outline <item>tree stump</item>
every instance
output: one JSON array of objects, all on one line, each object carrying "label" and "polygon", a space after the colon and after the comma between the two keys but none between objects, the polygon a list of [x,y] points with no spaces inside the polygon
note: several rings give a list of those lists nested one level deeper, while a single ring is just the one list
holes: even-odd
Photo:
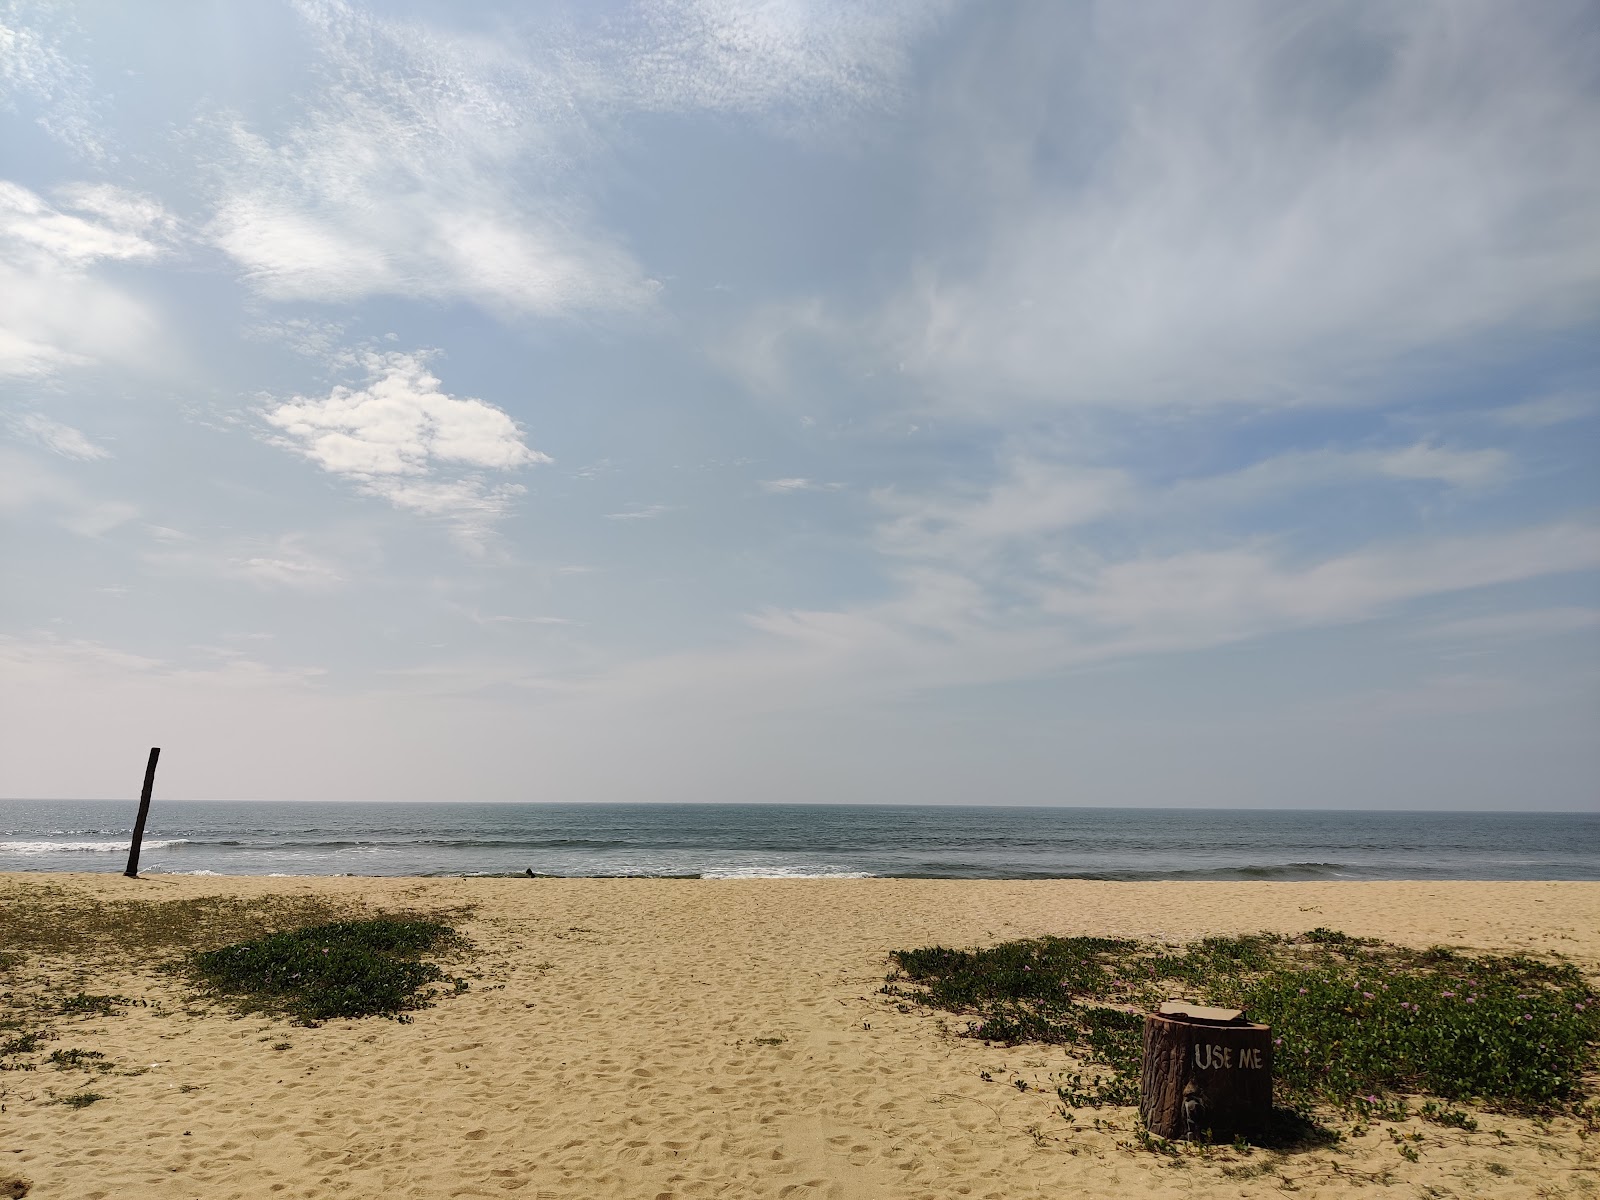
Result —
[{"label": "tree stump", "polygon": [[1169,1139],[1224,1141],[1264,1131],[1270,1119],[1272,1094],[1272,1042],[1270,1026],[1248,1022],[1238,1010],[1213,1009],[1180,1001],[1170,1001],[1145,1018],[1140,1118],[1151,1132]]}]

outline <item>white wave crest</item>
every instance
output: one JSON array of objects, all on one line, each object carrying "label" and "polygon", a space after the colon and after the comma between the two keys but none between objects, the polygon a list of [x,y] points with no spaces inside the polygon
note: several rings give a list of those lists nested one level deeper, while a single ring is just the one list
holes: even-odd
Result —
[{"label": "white wave crest", "polygon": [[[0,841],[0,854],[39,855],[63,853],[107,853],[126,852],[129,848],[129,841],[116,841],[73,842],[53,841]],[[143,842],[143,850],[155,850],[187,844],[184,839],[152,840]]]},{"label": "white wave crest", "polygon": [[857,879],[875,877],[869,872],[836,870],[819,868],[751,866],[747,867],[709,868],[700,873],[704,879]]}]

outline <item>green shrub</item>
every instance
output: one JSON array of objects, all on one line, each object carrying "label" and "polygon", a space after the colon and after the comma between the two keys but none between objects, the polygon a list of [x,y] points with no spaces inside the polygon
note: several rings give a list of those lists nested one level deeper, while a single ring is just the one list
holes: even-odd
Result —
[{"label": "green shrub", "polygon": [[1472,956],[1444,949],[1416,952],[1319,928],[1293,940],[1270,934],[1207,938],[1182,947],[1098,938],[1040,938],[975,950],[928,949],[896,952],[887,992],[896,993],[901,979],[915,986],[907,994],[919,1003],[969,1015],[965,1035],[1003,1043],[1038,1042],[1075,1046],[1090,1062],[1107,1066],[1130,1087],[1111,1081],[1067,1089],[1075,1096],[1105,1097],[1135,1094],[1142,1040],[1142,1014],[1165,997],[1182,994],[1203,1002],[1244,1009],[1252,1019],[1273,1026],[1274,1072],[1282,1098],[1301,1105],[1320,1100],[1363,1112],[1390,1111],[1385,1093],[1426,1093],[1447,1100],[1473,1100],[1520,1111],[1547,1110],[1579,1101],[1600,1040],[1600,996],[1573,965],[1518,956]]},{"label": "green shrub", "polygon": [[[195,955],[191,969],[206,987],[247,1007],[284,1012],[304,1022],[373,1015],[395,1016],[430,1004],[424,985],[450,978],[438,965],[419,959],[423,953],[457,947],[463,943],[453,929],[441,923],[420,918],[392,917],[369,920],[338,921],[280,933]],[[457,980],[457,991],[465,990]]]}]

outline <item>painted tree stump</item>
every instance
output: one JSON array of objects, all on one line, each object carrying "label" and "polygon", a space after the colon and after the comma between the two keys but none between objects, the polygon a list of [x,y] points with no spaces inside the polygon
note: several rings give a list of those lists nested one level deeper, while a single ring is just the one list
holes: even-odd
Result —
[{"label": "painted tree stump", "polygon": [[1169,1139],[1224,1141],[1264,1131],[1270,1119],[1272,1095],[1272,1042],[1270,1026],[1248,1022],[1238,1010],[1209,1008],[1182,1001],[1169,1001],[1145,1018],[1140,1118],[1151,1132]]}]

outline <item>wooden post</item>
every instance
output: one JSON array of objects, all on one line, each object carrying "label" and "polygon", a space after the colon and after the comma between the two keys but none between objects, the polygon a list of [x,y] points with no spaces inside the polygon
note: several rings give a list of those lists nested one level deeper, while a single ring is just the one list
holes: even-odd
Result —
[{"label": "wooden post", "polygon": [[1264,1131],[1271,1117],[1272,1081],[1272,1042],[1270,1026],[1248,1022],[1238,1010],[1215,1009],[1171,1000],[1145,1019],[1140,1118],[1153,1133],[1171,1139],[1222,1141]]},{"label": "wooden post", "polygon": [[142,841],[152,794],[154,777],[160,752],[158,746],[150,749],[136,821],[133,830],[129,856],[125,874],[128,878],[137,878],[139,860]]}]

